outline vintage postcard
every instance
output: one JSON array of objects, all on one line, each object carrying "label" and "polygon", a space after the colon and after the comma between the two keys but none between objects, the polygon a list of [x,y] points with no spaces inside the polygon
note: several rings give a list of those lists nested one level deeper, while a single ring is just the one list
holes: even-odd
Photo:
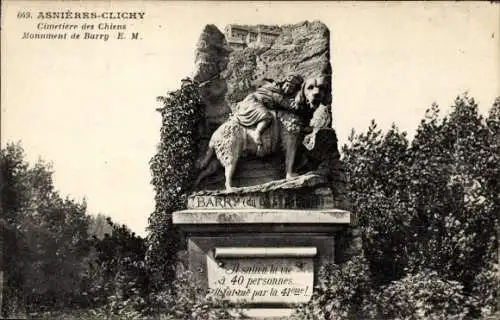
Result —
[{"label": "vintage postcard", "polygon": [[228,319],[244,317],[263,319],[484,319],[498,317],[499,268],[500,84],[500,5],[494,2],[165,1],[3,1],[1,9],[1,193],[2,257],[0,267],[0,310],[2,318],[90,319]]}]

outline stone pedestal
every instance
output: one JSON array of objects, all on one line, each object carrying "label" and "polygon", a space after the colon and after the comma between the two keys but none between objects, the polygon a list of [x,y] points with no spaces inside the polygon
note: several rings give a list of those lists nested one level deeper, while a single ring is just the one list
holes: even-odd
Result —
[{"label": "stone pedestal", "polygon": [[249,316],[285,316],[291,312],[290,304],[307,302],[311,298],[319,268],[324,264],[342,262],[350,252],[352,230],[356,223],[355,216],[349,211],[333,208],[335,202],[322,191],[299,196],[294,192],[264,194],[215,195],[191,196],[188,204],[191,208],[173,213],[173,221],[187,237],[189,268],[199,282],[217,296],[233,302],[242,302]]}]

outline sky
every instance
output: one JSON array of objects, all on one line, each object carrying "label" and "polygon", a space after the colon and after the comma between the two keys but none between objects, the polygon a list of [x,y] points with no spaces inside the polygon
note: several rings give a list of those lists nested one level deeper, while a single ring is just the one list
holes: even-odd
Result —
[{"label": "sky", "polygon": [[[144,236],[148,217],[154,209],[154,192],[150,183],[149,161],[156,151],[160,136],[160,114],[156,112],[156,97],[179,88],[180,80],[193,72],[195,44],[205,24],[214,24],[222,30],[226,24],[283,24],[320,20],[331,29],[331,61],[333,68],[333,109],[334,125],[341,143],[345,143],[351,130],[364,131],[374,118],[382,129],[388,129],[392,123],[412,134],[427,108],[436,101],[445,111],[457,95],[467,92],[478,102],[481,113],[486,113],[500,92],[500,5],[486,2],[430,2],[425,3],[381,2],[248,2],[70,1],[2,1],[1,59],[1,143],[21,141],[30,163],[40,158],[52,163],[55,187],[63,194],[78,200],[86,198],[89,214],[103,213]],[[119,21],[126,24],[127,32],[140,32],[141,40],[58,40],[22,39],[24,32],[37,32],[37,11],[145,12],[144,19]],[[18,12],[30,11],[35,17],[28,19],[17,19]],[[51,23],[66,22],[80,24],[93,21],[71,20],[52,20]]]}]

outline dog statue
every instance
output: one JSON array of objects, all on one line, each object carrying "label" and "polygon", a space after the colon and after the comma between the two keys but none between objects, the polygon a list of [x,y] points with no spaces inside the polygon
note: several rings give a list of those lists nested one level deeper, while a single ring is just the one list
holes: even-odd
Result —
[{"label": "dog statue", "polygon": [[[257,145],[253,139],[255,127],[245,127],[239,124],[234,114],[212,134],[207,151],[204,157],[197,162],[197,169],[201,170],[194,184],[195,188],[206,177],[214,173],[222,163],[225,170],[225,187],[228,192],[233,188],[232,179],[238,160],[242,157],[250,155],[266,156],[282,148],[285,153],[285,167],[287,179],[296,176],[293,170],[295,157],[304,124],[309,119],[317,119],[318,116],[314,117],[314,111],[319,110],[324,113],[327,107],[318,108],[322,103],[326,95],[326,82],[324,77],[306,79],[300,90],[298,99],[302,113],[280,110],[272,110],[273,120],[271,124],[262,134],[262,145],[259,154],[257,154]],[[314,131],[315,124],[328,125],[324,122],[311,122]]]}]

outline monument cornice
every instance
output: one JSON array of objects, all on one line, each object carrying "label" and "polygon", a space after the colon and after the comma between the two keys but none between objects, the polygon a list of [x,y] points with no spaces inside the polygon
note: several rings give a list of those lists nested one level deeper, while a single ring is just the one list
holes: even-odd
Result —
[{"label": "monument cornice", "polygon": [[174,212],[172,217],[174,225],[185,225],[196,224],[194,225],[219,224],[310,224],[329,225],[333,224],[344,225],[352,225],[356,224],[355,216],[349,211],[338,209],[236,209],[232,210],[220,209],[188,209]]}]

